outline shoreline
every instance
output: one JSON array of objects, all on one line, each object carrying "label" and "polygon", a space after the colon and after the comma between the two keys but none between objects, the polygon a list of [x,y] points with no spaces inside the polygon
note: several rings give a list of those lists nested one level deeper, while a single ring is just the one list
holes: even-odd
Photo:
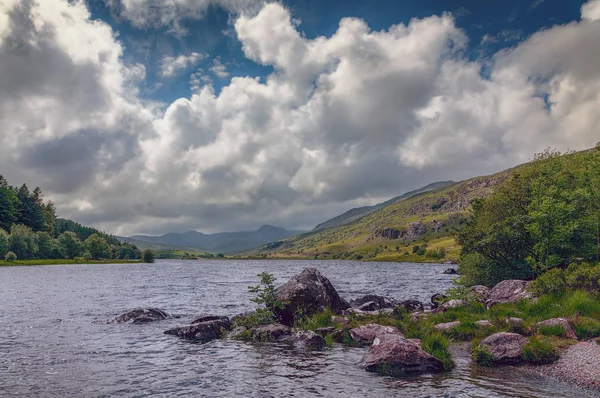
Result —
[{"label": "shoreline", "polygon": [[140,263],[140,260],[125,260],[121,259],[99,260],[85,260],[63,259],[38,259],[34,260],[16,260],[12,262],[8,262],[0,259],[0,267],[34,266],[53,265],[63,265],[86,264],[111,264],[134,263]]}]

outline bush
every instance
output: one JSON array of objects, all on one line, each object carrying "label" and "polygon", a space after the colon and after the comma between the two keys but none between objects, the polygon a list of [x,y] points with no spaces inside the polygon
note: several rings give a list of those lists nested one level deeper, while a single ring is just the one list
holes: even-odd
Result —
[{"label": "bush", "polygon": [[532,336],[528,343],[523,348],[523,357],[526,362],[539,365],[552,363],[559,359],[559,354],[557,349],[550,343]]},{"label": "bush", "polygon": [[452,359],[449,351],[449,347],[450,343],[448,339],[439,333],[435,332],[430,334],[423,338],[421,342],[421,346],[423,350],[441,361],[444,365],[444,370],[451,370],[455,365]]},{"label": "bush", "polygon": [[572,320],[572,326],[577,337],[581,339],[592,339],[600,336],[600,321],[591,318],[583,317],[578,317]]},{"label": "bush", "polygon": [[154,263],[155,259],[155,254],[152,250],[148,249],[146,249],[142,254],[142,261],[145,263]]},{"label": "bush", "polygon": [[89,261],[93,259],[92,255],[87,251],[83,253],[82,259],[85,261]]},{"label": "bush", "polygon": [[566,287],[565,275],[563,270],[555,268],[548,271],[540,276],[535,280],[531,283],[531,288],[533,292],[539,295],[548,294],[556,294],[564,292]]},{"label": "bush", "polygon": [[5,256],[5,261],[8,262],[13,262],[17,260],[17,257],[15,253],[11,251],[9,251]]},{"label": "bush", "polygon": [[488,367],[493,365],[493,357],[489,349],[485,346],[477,346],[473,348],[472,353],[473,360],[479,365]]}]

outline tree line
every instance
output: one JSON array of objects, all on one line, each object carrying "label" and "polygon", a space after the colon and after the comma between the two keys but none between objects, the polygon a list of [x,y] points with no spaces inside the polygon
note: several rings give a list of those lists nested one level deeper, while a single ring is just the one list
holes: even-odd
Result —
[{"label": "tree line", "polygon": [[10,186],[5,178],[0,175],[0,259],[5,258],[9,260],[80,258],[87,260],[110,259],[141,259],[144,254],[134,245],[118,241],[115,237],[66,219],[58,218],[54,204],[50,201],[45,202],[42,190],[38,187],[31,192],[25,183],[19,188]]},{"label": "tree line", "polygon": [[508,182],[496,189],[494,193],[484,199],[478,199],[472,203],[473,213],[465,228],[458,233],[458,242],[463,247],[459,266],[464,282],[470,285],[478,284],[491,285],[505,279],[535,279],[550,270],[565,269],[571,264],[585,262],[591,264],[600,261],[600,142],[597,147],[587,151],[563,154],[549,150],[535,156],[533,161],[514,170]]}]

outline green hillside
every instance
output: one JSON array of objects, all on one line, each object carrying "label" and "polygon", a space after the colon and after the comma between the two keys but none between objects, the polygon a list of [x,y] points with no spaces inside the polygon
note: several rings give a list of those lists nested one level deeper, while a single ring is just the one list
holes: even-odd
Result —
[{"label": "green hillside", "polygon": [[399,199],[390,204],[347,224],[315,231],[266,245],[248,254],[254,256],[273,258],[290,258],[347,259],[381,261],[408,261],[427,262],[454,261],[458,259],[460,249],[454,238],[454,232],[463,226],[472,200],[486,196],[510,175],[510,171],[505,171],[494,175],[475,178]]}]

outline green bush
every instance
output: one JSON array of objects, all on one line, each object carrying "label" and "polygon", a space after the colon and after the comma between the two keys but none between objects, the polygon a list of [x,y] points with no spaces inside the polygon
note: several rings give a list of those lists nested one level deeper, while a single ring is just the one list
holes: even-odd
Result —
[{"label": "green bush", "polygon": [[449,340],[438,332],[434,332],[424,337],[421,341],[421,347],[423,350],[441,361],[444,365],[445,370],[449,370],[453,368],[455,364],[452,359],[449,349],[450,344]]},{"label": "green bush", "polygon": [[475,346],[472,351],[472,356],[475,362],[480,365],[488,367],[493,365],[493,357],[487,346]]},{"label": "green bush", "polygon": [[156,258],[154,251],[150,250],[151,249],[146,249],[142,254],[142,261],[145,263],[153,263],[155,260],[155,256]]},{"label": "green bush", "polygon": [[559,351],[550,343],[535,337],[531,337],[528,343],[523,348],[523,357],[526,362],[539,365],[552,363],[559,359]]},{"label": "green bush", "polygon": [[556,294],[564,292],[566,287],[565,274],[562,269],[555,268],[548,271],[540,276],[532,282],[531,287],[532,291],[538,295],[549,294]]},{"label": "green bush", "polygon": [[92,260],[93,258],[91,254],[87,251],[83,253],[82,259],[86,261]]},{"label": "green bush", "polygon": [[581,339],[592,339],[600,336],[600,321],[596,320],[592,318],[584,317],[577,317],[571,321],[572,326],[577,337]]},{"label": "green bush", "polygon": [[15,253],[11,251],[10,251],[8,252],[7,252],[4,258],[6,262],[13,262],[17,260],[17,257]]},{"label": "green bush", "polygon": [[566,337],[566,333],[565,328],[561,325],[544,325],[539,327],[538,332],[540,335],[545,336],[552,336],[556,337],[565,338]]}]

